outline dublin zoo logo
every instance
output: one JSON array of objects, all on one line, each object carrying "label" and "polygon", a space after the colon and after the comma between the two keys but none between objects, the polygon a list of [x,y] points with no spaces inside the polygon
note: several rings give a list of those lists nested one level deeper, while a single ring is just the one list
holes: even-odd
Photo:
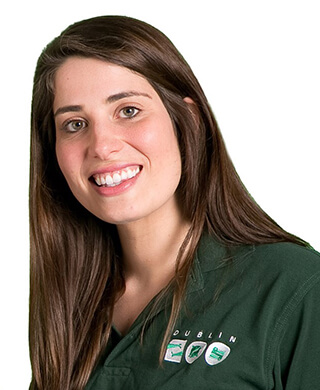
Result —
[{"label": "dublin zoo logo", "polygon": [[180,363],[184,357],[187,363],[191,364],[201,356],[204,354],[204,358],[207,364],[211,366],[218,364],[225,360],[228,356],[230,352],[230,347],[223,343],[219,342],[214,342],[209,345],[205,342],[201,341],[192,342],[185,351],[187,340],[173,339],[167,346],[166,354],[164,360],[169,362]]}]

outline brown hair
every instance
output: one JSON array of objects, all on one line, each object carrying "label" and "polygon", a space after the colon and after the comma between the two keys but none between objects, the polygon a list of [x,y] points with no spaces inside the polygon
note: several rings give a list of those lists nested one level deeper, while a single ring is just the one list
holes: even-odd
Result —
[{"label": "brown hair", "polygon": [[[243,186],[228,155],[219,129],[203,91],[187,63],[166,36],[152,26],[132,18],[116,16],[105,16],[82,21],[71,26],[49,44],[39,58],[35,74],[32,109],[30,197],[31,266],[30,321],[30,349],[33,377],[30,389],[58,390],[83,389],[101,353],[106,346],[110,332],[113,308],[116,298],[124,289],[124,281],[121,267],[121,251],[115,227],[100,220],[83,208],[72,195],[58,166],[55,153],[55,129],[52,110],[54,93],[54,76],[58,68],[70,56],[92,57],[125,67],[144,76],[160,96],[171,118],[178,137],[183,167],[178,193],[186,215],[192,224],[177,260],[176,276],[170,285],[174,291],[171,315],[164,336],[163,348],[176,320],[181,304],[196,249],[201,235],[206,232],[227,245],[288,241],[303,244],[301,240],[283,230],[261,210]],[[186,96],[194,101],[194,111],[183,101]]]}]

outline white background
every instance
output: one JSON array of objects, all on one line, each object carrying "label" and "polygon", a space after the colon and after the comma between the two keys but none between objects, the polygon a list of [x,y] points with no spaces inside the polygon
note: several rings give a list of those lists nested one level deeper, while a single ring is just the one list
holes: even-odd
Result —
[{"label": "white background", "polygon": [[310,242],[316,249],[320,250],[320,197],[319,174],[320,159],[319,146],[320,123],[319,119],[320,87],[320,18],[320,1],[250,0],[151,1],[129,0],[97,1],[22,1],[2,2],[0,11],[1,47],[1,163],[1,225],[0,302],[1,306],[0,329],[0,390],[27,389],[30,378],[27,329],[28,315],[28,190],[29,116],[33,73],[37,58],[44,46],[68,25],[81,19],[104,14],[120,14],[136,17],[154,25],[167,34],[189,62],[207,94],[225,138],[230,154],[243,181],[255,199],[280,225]]}]

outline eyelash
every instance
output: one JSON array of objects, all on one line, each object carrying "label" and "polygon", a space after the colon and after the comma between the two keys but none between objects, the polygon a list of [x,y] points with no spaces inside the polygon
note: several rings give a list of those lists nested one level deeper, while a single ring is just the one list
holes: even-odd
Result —
[{"label": "eyelash", "polygon": [[[72,119],[63,124],[62,129],[63,130],[69,133],[75,133],[81,130],[86,127],[87,127],[87,123],[84,120],[80,119]],[[82,125],[81,128],[75,129],[73,129],[73,130],[69,128],[71,125],[75,125],[76,124],[80,124]]]},{"label": "eyelash", "polygon": [[[70,133],[75,133],[79,131],[80,131],[88,126],[87,122],[81,119],[70,119],[65,123],[63,124],[62,129],[67,132]],[[135,118],[140,112],[141,110],[136,107],[132,106],[127,106],[119,110],[119,115],[118,113],[119,118],[123,119],[128,120]],[[81,124],[81,128],[74,129],[70,129],[70,126],[74,125],[78,125],[76,124]],[[129,115],[125,115],[124,112],[126,110],[133,110],[133,114]],[[122,112],[123,116],[121,114]]]},{"label": "eyelash", "polygon": [[[139,114],[141,110],[134,106],[127,106],[125,107],[121,109],[120,109],[119,113],[119,117],[123,119],[131,119],[135,117]],[[121,116],[121,112],[122,113],[126,110],[134,110],[134,114],[133,114],[129,116],[123,115],[125,116]]]}]

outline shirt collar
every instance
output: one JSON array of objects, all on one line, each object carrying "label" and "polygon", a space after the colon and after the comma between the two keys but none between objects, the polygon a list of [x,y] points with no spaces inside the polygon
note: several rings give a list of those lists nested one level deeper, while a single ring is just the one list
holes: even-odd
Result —
[{"label": "shirt collar", "polygon": [[204,281],[203,274],[212,271],[220,269],[230,264],[230,260],[237,264],[242,261],[255,250],[254,245],[227,245],[220,243],[209,235],[208,234],[204,234],[201,239],[195,257],[187,294],[204,288]]}]

